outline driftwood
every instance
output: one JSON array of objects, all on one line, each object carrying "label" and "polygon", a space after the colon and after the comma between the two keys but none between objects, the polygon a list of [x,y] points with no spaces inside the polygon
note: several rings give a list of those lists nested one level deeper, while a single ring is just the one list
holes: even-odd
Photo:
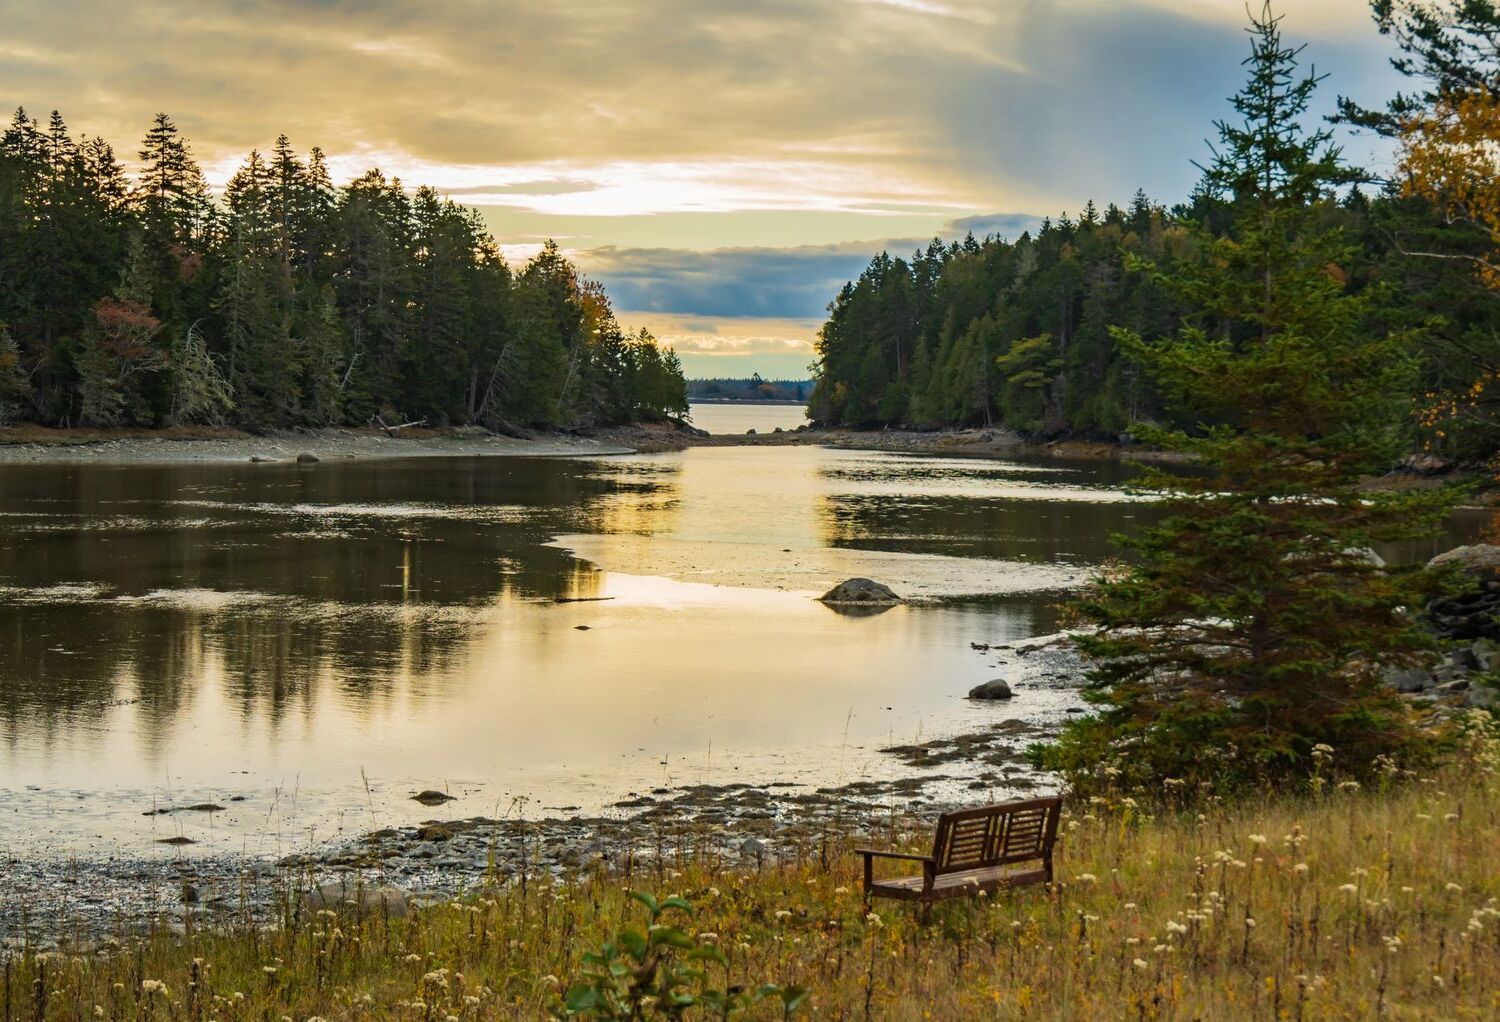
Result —
[{"label": "driftwood", "polygon": [[373,421],[390,436],[395,437],[398,431],[408,428],[424,426],[427,424],[425,419],[412,421],[396,425],[388,425],[379,414],[373,417]]}]

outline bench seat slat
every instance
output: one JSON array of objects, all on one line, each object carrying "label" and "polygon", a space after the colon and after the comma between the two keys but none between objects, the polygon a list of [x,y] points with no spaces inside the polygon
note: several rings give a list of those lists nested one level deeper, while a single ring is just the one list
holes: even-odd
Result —
[{"label": "bench seat slat", "polygon": [[[974,869],[942,874],[935,877],[932,890],[927,897],[937,899],[968,896],[980,890],[994,890],[1004,887],[1013,887],[1045,882],[1047,878],[1045,868],[982,867]],[[872,893],[899,899],[923,900],[923,876],[912,876],[895,879],[876,881],[872,886]]]}]

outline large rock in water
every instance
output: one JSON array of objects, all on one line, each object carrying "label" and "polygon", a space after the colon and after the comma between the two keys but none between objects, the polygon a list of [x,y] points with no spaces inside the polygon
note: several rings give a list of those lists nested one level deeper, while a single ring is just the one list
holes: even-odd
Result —
[{"label": "large rock in water", "polygon": [[995,678],[995,680],[980,684],[969,689],[969,699],[1009,699],[1017,693],[1011,692],[1010,683],[1004,678]]},{"label": "large rock in water", "polygon": [[426,806],[437,806],[456,799],[456,797],[430,788],[410,797],[414,800]]},{"label": "large rock in water", "polygon": [[969,691],[968,698],[975,700],[1003,700],[1013,698],[1013,693],[1007,682],[1003,679],[995,679],[976,686]]},{"label": "large rock in water", "polygon": [[867,578],[852,578],[835,586],[820,598],[821,602],[829,604],[880,606],[890,606],[899,604],[904,601],[889,587]]}]

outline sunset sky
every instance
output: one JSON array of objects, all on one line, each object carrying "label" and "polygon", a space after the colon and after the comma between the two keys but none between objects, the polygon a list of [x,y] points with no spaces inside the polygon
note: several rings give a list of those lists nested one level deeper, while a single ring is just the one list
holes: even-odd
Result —
[{"label": "sunset sky", "polygon": [[[105,135],[129,159],[152,114],[165,109],[179,123],[216,186],[252,147],[267,148],[281,131],[299,148],[324,147],[340,182],[373,165],[481,208],[509,256],[519,261],[552,236],[609,289],[626,326],[646,326],[678,347],[689,375],[804,375],[823,310],[836,289],[883,246],[904,253],[932,235],[1015,234],[1045,215],[1129,198],[1138,186],[1160,201],[1177,201],[1191,188],[1213,118],[1225,115],[1247,45],[1242,0],[555,0],[496,3],[483,0],[9,0],[0,45],[0,99],[38,115],[60,108],[73,130]],[[1379,104],[1398,87],[1364,0],[1281,0],[1287,34],[1330,79],[1321,93],[1325,110],[1339,93]],[[1365,138],[1345,139],[1350,156],[1379,168],[1387,158]]]}]

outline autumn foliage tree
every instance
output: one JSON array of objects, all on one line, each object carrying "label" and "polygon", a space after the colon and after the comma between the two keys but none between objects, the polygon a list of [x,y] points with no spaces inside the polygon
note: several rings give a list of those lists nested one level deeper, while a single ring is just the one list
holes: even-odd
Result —
[{"label": "autumn foliage tree", "polygon": [[[1500,293],[1500,96],[1485,87],[1441,94],[1429,106],[1405,119],[1401,136],[1401,187],[1403,194],[1424,200],[1445,226],[1464,228],[1444,234],[1448,244],[1441,248],[1403,248],[1403,253],[1412,258],[1448,261],[1470,267],[1477,285]],[[1500,448],[1500,365],[1487,365],[1461,388],[1431,393],[1422,413],[1425,425],[1440,438],[1457,425],[1486,435],[1492,448]]]}]

